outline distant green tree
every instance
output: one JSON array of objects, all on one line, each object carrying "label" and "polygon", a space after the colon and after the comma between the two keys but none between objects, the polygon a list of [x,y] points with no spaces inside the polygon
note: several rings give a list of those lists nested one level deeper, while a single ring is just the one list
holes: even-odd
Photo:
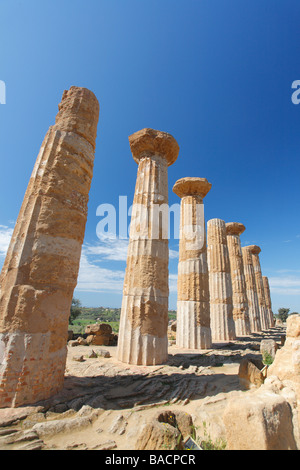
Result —
[{"label": "distant green tree", "polygon": [[278,311],[278,315],[277,315],[279,319],[283,322],[286,322],[287,319],[289,314],[290,309],[286,308],[279,308]]},{"label": "distant green tree", "polygon": [[79,299],[74,298],[73,297],[70,311],[69,324],[72,325],[73,325],[73,321],[81,314],[81,303]]}]

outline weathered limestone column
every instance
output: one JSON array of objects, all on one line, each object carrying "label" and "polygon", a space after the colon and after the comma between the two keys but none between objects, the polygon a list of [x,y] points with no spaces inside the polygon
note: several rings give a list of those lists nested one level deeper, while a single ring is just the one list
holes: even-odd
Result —
[{"label": "weathered limestone column", "polygon": [[266,306],[269,324],[270,329],[271,328],[275,326],[274,316],[273,313],[272,308],[272,304],[270,290],[268,277],[264,276],[262,277],[263,281],[264,290]]},{"label": "weathered limestone column", "polygon": [[267,330],[269,327],[269,322],[267,316],[268,316],[266,308],[266,303],[265,299],[261,268],[259,257],[259,253],[261,252],[261,248],[255,245],[251,245],[250,248],[252,254],[254,271],[255,276],[259,307],[260,314],[260,318],[261,326],[262,330]]},{"label": "weathered limestone column", "polygon": [[245,230],[245,226],[240,223],[231,222],[226,224],[227,241],[229,254],[231,276],[233,297],[233,317],[235,324],[236,335],[241,336],[251,334],[250,325],[247,295],[242,253],[240,236]]},{"label": "weathered limestone column", "polygon": [[224,221],[220,219],[212,219],[208,221],[207,228],[208,259],[209,275],[210,303],[212,341],[225,341],[236,339],[235,326],[233,316],[232,291],[232,287],[229,256],[226,233],[226,226]]},{"label": "weathered limestone column", "polygon": [[14,407],[39,401],[45,399],[58,392],[63,386],[67,347],[68,322],[73,292],[76,285],[87,214],[88,197],[93,171],[93,165],[99,108],[98,102],[94,94],[85,88],[71,87],[69,91],[64,91],[55,124],[49,128],[42,145],[23,201],[0,278],[0,407]]},{"label": "weathered limestone column", "polygon": [[203,200],[211,188],[211,184],[204,178],[188,177],[177,180],[172,191],[181,198],[180,231],[178,277],[177,319],[176,338],[176,343],[178,347],[190,349],[211,349],[211,341],[209,291],[209,285],[207,259],[207,252]]},{"label": "weathered limestone column", "polygon": [[243,261],[246,285],[249,312],[250,326],[251,332],[260,332],[261,330],[260,313],[257,293],[255,276],[252,257],[251,246],[247,246],[242,248]]},{"label": "weathered limestone column", "polygon": [[179,147],[176,141],[170,134],[151,129],[144,129],[128,137],[134,160],[138,163],[138,169],[132,213],[126,271],[124,283],[117,356],[120,361],[131,364],[142,365],[156,365],[167,361],[168,347],[167,331],[168,323],[168,229],[167,224],[163,227],[159,227],[160,209],[165,215],[164,222],[168,221],[168,185],[167,170],[168,166],[174,163],[179,153]]}]

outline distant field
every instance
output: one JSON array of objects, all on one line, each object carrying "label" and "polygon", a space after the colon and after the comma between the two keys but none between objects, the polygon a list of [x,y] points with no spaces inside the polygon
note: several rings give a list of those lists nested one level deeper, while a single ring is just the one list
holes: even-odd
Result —
[{"label": "distant field", "polygon": [[[69,329],[72,330],[76,334],[83,334],[87,325],[95,323],[105,323],[110,324],[114,333],[119,333],[119,324],[121,309],[107,308],[102,307],[96,308],[92,308],[80,307],[81,313],[75,320],[73,320],[73,325],[69,325]],[[176,311],[172,310],[169,313],[169,320],[176,320]]]}]

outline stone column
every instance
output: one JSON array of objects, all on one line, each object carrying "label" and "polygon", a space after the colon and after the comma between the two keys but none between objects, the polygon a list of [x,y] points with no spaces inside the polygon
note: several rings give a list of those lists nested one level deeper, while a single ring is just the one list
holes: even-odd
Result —
[{"label": "stone column", "polygon": [[177,320],[176,337],[176,343],[178,347],[190,349],[209,349],[211,345],[210,312],[209,297],[209,285],[207,259],[207,252],[203,200],[211,188],[211,184],[204,178],[187,178],[178,179],[172,190],[181,198],[180,231],[178,276]]},{"label": "stone column", "polygon": [[42,145],[33,170],[12,237],[0,278],[0,407],[12,407],[33,403],[45,399],[58,392],[63,386],[67,347],[68,322],[73,292],[76,285],[87,214],[88,197],[93,171],[93,165],[99,108],[98,102],[94,94],[85,88],[72,87],[64,92],[55,124],[49,128]]},{"label": "stone column", "polygon": [[207,228],[208,259],[209,275],[210,301],[211,328],[213,341],[225,341],[236,339],[235,326],[233,318],[232,287],[228,247],[227,245],[226,228],[225,222],[220,219],[212,219],[208,221]]},{"label": "stone column", "polygon": [[164,222],[168,221],[168,183],[167,172],[168,166],[174,163],[179,153],[179,147],[176,141],[170,134],[150,129],[144,129],[128,137],[134,160],[138,163],[138,169],[132,213],[126,271],[124,283],[117,356],[120,361],[131,364],[142,365],[156,365],[167,361],[168,347],[167,333],[168,321],[168,223],[163,228],[159,223],[161,213]]},{"label": "stone column", "polygon": [[272,304],[270,292],[269,282],[268,277],[264,276],[262,277],[263,281],[264,290],[266,306],[269,324],[269,327],[274,327],[275,325],[274,317],[272,309]]},{"label": "stone column", "polygon": [[227,241],[229,254],[231,276],[233,297],[233,317],[235,324],[235,328],[237,336],[241,336],[251,334],[250,325],[247,295],[242,253],[240,236],[245,230],[244,224],[232,222],[226,224]]},{"label": "stone column", "polygon": [[261,330],[260,314],[258,300],[253,262],[251,250],[251,247],[243,247],[242,250],[244,269],[246,285],[249,312],[250,326],[251,332],[260,332]]},{"label": "stone column", "polygon": [[255,245],[251,245],[250,247],[252,255],[255,278],[259,305],[260,317],[261,326],[262,330],[267,330],[269,327],[269,322],[267,316],[268,316],[266,306],[262,276],[261,267],[259,258],[259,254],[261,251],[260,247]]}]

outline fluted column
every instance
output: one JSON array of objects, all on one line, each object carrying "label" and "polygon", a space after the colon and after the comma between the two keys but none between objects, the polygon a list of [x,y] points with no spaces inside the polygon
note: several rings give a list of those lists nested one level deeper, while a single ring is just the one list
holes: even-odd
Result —
[{"label": "fluted column", "polygon": [[177,316],[176,343],[178,347],[189,349],[207,349],[211,347],[210,311],[209,298],[209,285],[207,259],[206,235],[203,205],[203,200],[211,188],[211,184],[204,178],[189,177],[178,180],[172,189],[181,199],[179,257],[178,274]]},{"label": "fluted column", "polygon": [[233,317],[235,324],[235,328],[237,336],[241,336],[250,334],[250,325],[248,303],[244,270],[240,236],[244,232],[245,228],[244,224],[232,222],[226,224],[227,240],[229,255],[232,285],[233,297]]},{"label": "fluted column", "polygon": [[250,325],[251,332],[260,332],[261,330],[260,313],[258,299],[256,284],[251,248],[247,246],[242,248],[243,260],[245,277],[247,294],[248,302],[249,313]]},{"label": "fluted column", "polygon": [[263,281],[264,290],[266,306],[269,324],[269,327],[274,327],[275,325],[274,317],[272,309],[272,304],[270,290],[268,277],[264,276],[262,277]]},{"label": "fluted column", "polygon": [[263,282],[261,268],[259,257],[259,253],[261,252],[261,248],[255,245],[251,245],[250,248],[252,254],[256,285],[259,306],[261,327],[263,331],[269,329],[269,322],[265,298]]},{"label": "fluted column", "polygon": [[92,176],[99,107],[98,101],[93,93],[85,88],[72,87],[64,92],[55,124],[49,128],[42,145],[27,188],[0,277],[0,407],[11,407],[32,403],[49,397],[61,389],[63,385],[67,348],[68,323],[73,292],[76,285],[87,214],[88,197]]},{"label": "fluted column", "polygon": [[[120,361],[131,364],[144,365],[154,365],[167,361],[168,345],[167,333],[168,319],[168,229],[167,225],[168,213],[163,211],[168,210],[168,187],[167,168],[177,159],[179,147],[176,141],[170,134],[150,129],[143,129],[129,137],[130,147],[134,158],[138,165],[138,169],[132,213],[126,271],[124,283],[117,356]],[[159,223],[161,218],[159,214],[161,208],[163,227]]]},{"label": "fluted column", "polygon": [[207,228],[208,261],[209,273],[210,305],[212,341],[226,341],[236,339],[235,326],[233,318],[232,287],[228,247],[227,245],[226,228],[225,222],[220,219],[212,219],[208,221]]}]

